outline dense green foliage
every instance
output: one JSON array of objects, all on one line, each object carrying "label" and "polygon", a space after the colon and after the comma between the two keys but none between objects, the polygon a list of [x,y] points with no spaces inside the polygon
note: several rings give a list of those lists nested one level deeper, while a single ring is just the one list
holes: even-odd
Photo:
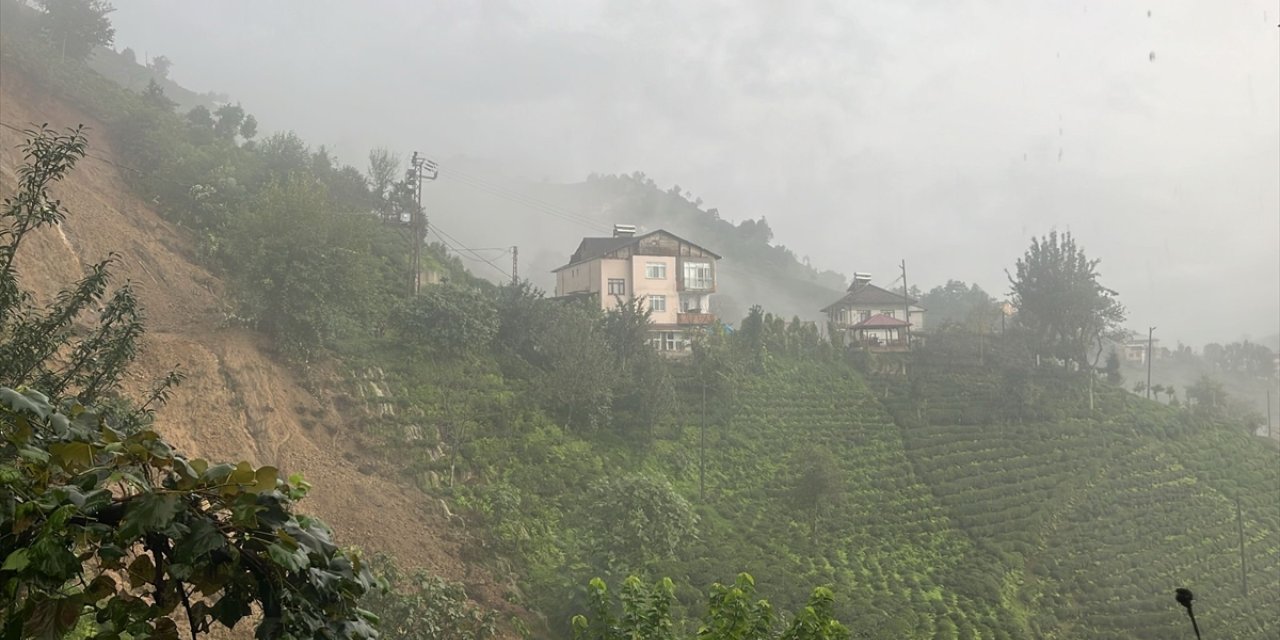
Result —
[{"label": "dense green foliage", "polygon": [[732,587],[717,583],[711,587],[707,611],[695,633],[682,633],[674,623],[670,613],[674,598],[674,583],[665,578],[649,586],[633,575],[623,581],[615,598],[603,581],[594,578],[588,587],[589,615],[576,615],[572,621],[574,640],[676,640],[686,638],[711,640],[848,640],[850,631],[832,616],[834,596],[829,589],[822,587],[815,589],[806,605],[793,616],[785,627],[780,626],[771,606],[764,600],[755,600],[755,582],[748,573],[738,575]]},{"label": "dense green foliage", "polygon": [[970,285],[954,280],[949,280],[946,284],[935,287],[919,297],[919,305],[926,309],[930,330],[958,328],[973,332],[989,332],[1000,328],[1001,312],[995,300],[976,284]]},{"label": "dense green foliage", "polygon": [[371,568],[377,577],[385,582],[387,589],[373,591],[361,603],[379,617],[379,638],[386,640],[489,640],[498,636],[498,623],[496,613],[482,609],[467,600],[466,592],[462,587],[421,570],[404,574],[389,557],[379,554],[372,557]]},{"label": "dense green foliage", "polygon": [[96,47],[110,45],[114,38],[114,29],[106,15],[114,9],[106,0],[36,0],[42,11],[39,22],[40,31],[52,47],[62,55],[77,60],[84,60]]},{"label": "dense green foliage", "polygon": [[376,585],[359,560],[334,546],[323,522],[291,512],[308,487],[300,478],[281,479],[275,467],[221,464],[181,457],[154,430],[121,431],[102,416],[75,402],[56,407],[43,395],[0,387],[0,476],[0,553],[5,558],[0,574],[6,637],[61,638],[85,619],[95,622],[94,638],[175,637],[179,618],[192,634],[208,631],[215,623],[231,628],[261,607],[257,633],[260,638],[373,638],[375,618],[356,606],[360,597]]}]

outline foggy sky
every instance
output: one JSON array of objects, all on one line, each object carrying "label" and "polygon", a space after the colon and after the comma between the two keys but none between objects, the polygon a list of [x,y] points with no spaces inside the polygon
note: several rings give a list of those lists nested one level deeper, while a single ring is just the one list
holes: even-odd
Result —
[{"label": "foggy sky", "polygon": [[[1103,283],[1119,291],[1134,329],[1158,325],[1157,337],[1197,344],[1276,334],[1280,324],[1280,2],[1270,1],[928,2],[632,2],[293,2],[115,0],[116,47],[173,60],[172,78],[194,90],[227,92],[258,117],[265,132],[290,128],[362,169],[371,146],[422,152],[441,160],[460,155],[491,160],[496,168],[532,180],[579,181],[589,173],[645,172],[663,187],[678,183],[732,220],[766,216],[780,241],[821,268],[868,271],[887,283],[905,258],[911,282],[927,289],[950,278],[978,283],[998,297],[1008,290],[1005,274],[1036,234],[1070,229],[1092,257],[1102,259]],[[578,239],[566,237],[566,257]]]}]

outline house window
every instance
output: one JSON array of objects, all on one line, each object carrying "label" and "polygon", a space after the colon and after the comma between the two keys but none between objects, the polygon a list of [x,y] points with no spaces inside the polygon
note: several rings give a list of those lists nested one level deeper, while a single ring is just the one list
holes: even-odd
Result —
[{"label": "house window", "polygon": [[712,269],[710,263],[704,262],[686,262],[683,269],[684,281],[684,288],[693,290],[710,289],[713,285]]},{"label": "house window", "polygon": [[891,318],[897,317],[895,315],[895,311],[893,310],[882,310],[881,313],[882,314]]},{"label": "house window", "polygon": [[658,262],[651,262],[646,263],[645,272],[646,279],[666,279],[667,275],[666,267],[667,267],[666,263]]},{"label": "house window", "polygon": [[608,287],[608,294],[613,295],[622,296],[626,295],[626,283],[625,279],[616,279],[610,278],[607,283]]},{"label": "house window", "polygon": [[871,315],[871,310],[865,310],[860,312],[860,321],[865,321],[870,319]]},{"label": "house window", "polygon": [[674,351],[677,347],[677,336],[676,332],[663,332],[662,337],[662,349],[666,351]]},{"label": "house window", "polygon": [[662,295],[650,295],[648,298],[649,309],[654,312],[666,312],[666,296]]}]

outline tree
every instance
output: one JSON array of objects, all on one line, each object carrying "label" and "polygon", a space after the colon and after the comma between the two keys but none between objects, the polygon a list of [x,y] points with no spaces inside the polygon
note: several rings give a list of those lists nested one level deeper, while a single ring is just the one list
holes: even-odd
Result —
[{"label": "tree", "polygon": [[583,429],[605,425],[610,418],[617,372],[612,359],[598,310],[573,302],[546,301],[550,321],[542,333],[532,337],[533,360],[540,371],[539,386],[549,410],[560,417],[568,429]]},{"label": "tree", "polygon": [[167,97],[162,87],[153,79],[150,79],[143,94],[144,102],[149,105],[163,111],[168,112],[173,110],[176,105],[176,103]]},{"label": "tree", "polygon": [[954,327],[976,332],[989,330],[1000,311],[994,299],[976,284],[968,285],[961,281],[949,280],[945,285],[937,286],[919,297],[920,305],[928,310],[931,326],[939,328]]},{"label": "tree", "polygon": [[[709,605],[696,634],[697,640],[849,640],[851,632],[834,617],[834,593],[826,587],[816,587],[803,608],[794,615],[790,624],[780,631],[776,625],[777,618],[767,600],[755,599],[754,579],[748,573],[738,574],[733,587],[715,583],[710,590]],[[631,575],[623,583],[615,599],[603,580],[595,577],[588,586],[588,614],[573,616],[574,640],[673,640],[686,637],[678,633],[670,616],[674,598],[674,583],[666,577],[650,585]]]},{"label": "tree", "polygon": [[240,136],[246,140],[251,140],[256,136],[258,126],[256,117],[251,114],[247,114],[241,123],[239,132]]},{"label": "tree", "polygon": [[221,106],[214,112],[217,118],[216,123],[213,128],[218,138],[229,141],[233,140],[240,130],[245,119],[244,109],[238,104],[233,105],[227,104]]},{"label": "tree", "polygon": [[105,0],[37,0],[38,6],[43,10],[42,29],[46,38],[63,56],[78,60],[85,60],[96,47],[109,45],[113,42],[115,31],[106,15],[115,9]]},{"label": "tree", "polygon": [[200,130],[210,130],[214,128],[215,122],[213,116],[207,107],[202,105],[198,105],[190,110],[186,115],[186,119],[189,125]]},{"label": "tree", "polygon": [[773,609],[767,601],[755,598],[755,582],[750,574],[740,573],[731,587],[716,582],[710,589],[708,608],[696,635],[699,640],[766,640],[774,636],[776,619]]},{"label": "tree", "polygon": [[1107,382],[1112,385],[1119,386],[1123,384],[1123,376],[1121,373],[1121,365],[1120,358],[1116,350],[1113,349],[1108,355],[1104,369]]},{"label": "tree", "polygon": [[392,201],[390,191],[400,170],[400,157],[387,149],[379,147],[370,151],[369,156],[368,181],[371,193],[378,204],[379,210],[386,217],[391,217],[393,213],[390,205]]},{"label": "tree", "polygon": [[1097,268],[1100,260],[1088,258],[1069,232],[1061,235],[1052,230],[1049,235],[1032,241],[1031,248],[1016,262],[1016,273],[1010,275],[1012,302],[1018,309],[1018,323],[1029,331],[1039,354],[1077,363],[1082,368],[1090,368],[1089,350],[1096,345],[1100,355],[1102,339],[1118,328],[1125,318],[1125,310],[1116,298],[1116,292],[1101,285]]},{"label": "tree", "polygon": [[670,612],[674,599],[674,583],[668,578],[664,578],[650,586],[634,576],[630,576],[622,583],[616,606],[604,581],[598,578],[592,579],[588,586],[588,598],[591,617],[580,615],[574,616],[571,622],[575,640],[674,640],[675,636]]},{"label": "tree", "polygon": [[411,348],[420,348],[434,354],[455,357],[486,350],[497,331],[497,321],[493,304],[488,297],[471,287],[448,283],[427,286],[419,295],[401,302],[391,315],[390,324]]},{"label": "tree", "polygon": [[[61,134],[43,128],[28,132],[15,195],[4,200],[0,236],[0,466],[0,637],[60,638],[83,622],[97,638],[177,638],[180,619],[194,638],[217,623],[229,628],[256,613],[258,638],[275,639],[306,637],[374,638],[373,617],[357,607],[360,597],[378,585],[358,556],[335,547],[323,522],[293,512],[309,487],[299,476],[284,480],[276,468],[212,463],[179,455],[150,425],[154,411],[181,377],[170,373],[140,405],[120,396],[119,381],[134,358],[142,317],[128,286],[107,297],[97,322],[84,322],[86,312],[100,305],[109,287],[108,260],[93,266],[86,277],[41,309],[19,285],[14,259],[29,233],[62,221],[69,213],[48,191],[86,154],[86,141],[80,128]],[[54,397],[35,390],[36,386],[55,391]]]},{"label": "tree", "polygon": [[834,593],[827,587],[818,587],[813,592],[807,604],[795,617],[790,627],[781,635],[780,640],[848,640],[851,636],[849,630],[834,617]]},{"label": "tree", "polygon": [[648,344],[652,313],[637,299],[631,299],[606,312],[603,321],[604,335],[613,353],[618,373],[614,394],[613,410],[615,419],[620,427],[649,432],[666,416],[673,404],[674,391],[669,374],[661,356]]},{"label": "tree", "polygon": [[377,554],[371,559],[370,566],[374,574],[386,584],[387,588],[369,593],[361,603],[380,619],[379,638],[386,640],[487,640],[497,637],[497,617],[494,611],[482,609],[469,601],[463,587],[421,570],[403,573],[388,556]]},{"label": "tree", "polygon": [[235,268],[232,275],[245,315],[289,350],[301,355],[343,333],[366,325],[370,314],[384,304],[387,293],[381,286],[379,265],[370,252],[373,222],[367,218],[333,212],[328,203],[325,190],[305,174],[297,174],[264,189],[251,205],[232,218],[223,257]]},{"label": "tree", "polygon": [[172,62],[167,56],[159,55],[150,60],[149,68],[153,71],[155,75],[162,79],[167,79],[169,75],[172,66]]},{"label": "tree", "polygon": [[805,449],[793,455],[793,466],[797,472],[793,493],[794,504],[810,513],[810,536],[816,540],[819,517],[823,509],[840,497],[845,488],[845,479],[836,459],[827,449],[814,446]]},{"label": "tree", "polygon": [[[25,132],[28,138],[21,151],[30,160],[17,169],[19,181],[16,195],[4,199],[0,235],[0,344],[0,381],[11,386],[33,385],[57,396],[74,390],[82,400],[96,397],[117,384],[136,351],[136,344],[142,330],[141,311],[130,287],[120,287],[105,301],[112,257],[91,266],[83,279],[57,296],[52,306],[37,311],[30,294],[20,289],[15,260],[25,238],[34,231],[63,222],[68,212],[62,203],[51,196],[48,190],[74,167],[87,152],[87,140],[81,127],[60,134],[43,127]],[[100,308],[98,321],[92,331],[82,332],[75,322],[87,311]]]},{"label": "tree", "polygon": [[653,562],[674,557],[678,548],[695,535],[698,519],[690,504],[665,481],[641,474],[630,474],[609,478],[595,489],[587,499],[588,517],[595,536],[594,547],[608,569],[640,570]]}]

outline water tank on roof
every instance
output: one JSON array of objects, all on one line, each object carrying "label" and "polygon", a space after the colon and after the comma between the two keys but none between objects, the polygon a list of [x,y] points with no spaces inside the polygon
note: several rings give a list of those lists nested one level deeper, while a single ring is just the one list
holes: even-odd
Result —
[{"label": "water tank on roof", "polygon": [[613,237],[631,237],[635,235],[637,231],[636,225],[632,224],[615,224],[613,227]]}]

